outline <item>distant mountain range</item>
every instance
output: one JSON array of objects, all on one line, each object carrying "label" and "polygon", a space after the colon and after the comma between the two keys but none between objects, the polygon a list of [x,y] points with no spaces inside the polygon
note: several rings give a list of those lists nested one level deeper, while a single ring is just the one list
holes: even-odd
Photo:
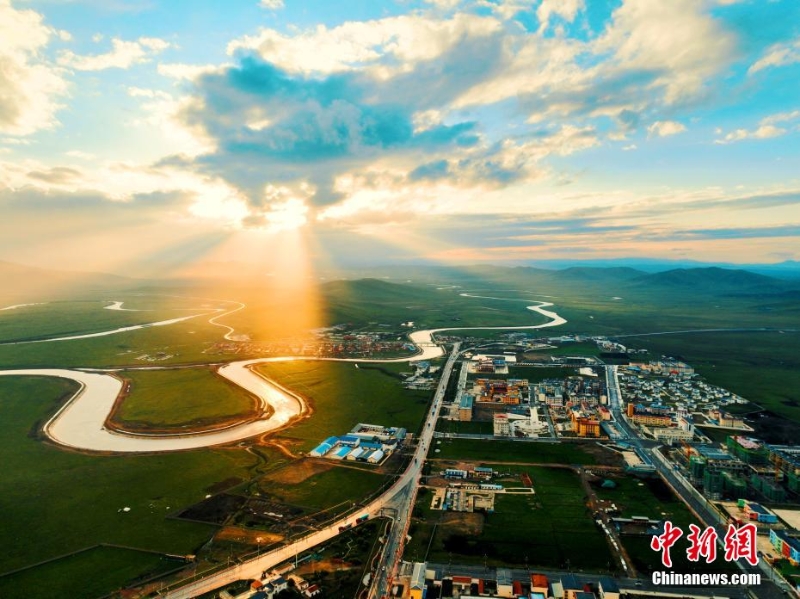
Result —
[{"label": "distant mountain range", "polygon": [[624,267],[646,272],[658,272],[679,269],[691,269],[715,267],[726,269],[744,270],[755,273],[768,275],[781,278],[800,278],[800,261],[788,260],[779,263],[759,264],[741,264],[718,262],[707,262],[687,260],[666,260],[642,258],[619,258],[615,259],[579,260],[550,260],[527,262],[527,266],[557,270],[575,267],[603,268]]},{"label": "distant mountain range", "polygon": [[[337,279],[375,279],[369,285],[376,296],[401,293],[399,289],[389,290],[378,281],[424,285],[459,285],[464,287],[483,288],[493,285],[508,289],[551,289],[543,292],[580,293],[596,292],[620,294],[624,292],[647,292],[713,295],[786,295],[787,300],[800,291],[800,278],[780,277],[749,270],[709,266],[651,271],[625,266],[570,266],[559,270],[525,266],[492,266],[483,264],[462,266],[417,265],[387,266],[341,270],[319,274],[320,282],[326,282],[330,293],[345,297],[349,287],[335,284]],[[280,283],[262,270],[230,264],[227,268],[213,268],[203,272],[203,278],[166,279],[137,279],[112,274],[62,271],[39,268],[0,261],[1,295],[19,297],[44,297],[55,298],[126,289],[161,288],[178,285],[183,287],[208,285],[213,280],[226,284],[236,283],[242,287],[257,285],[261,282]],[[784,263],[785,272],[791,272],[791,263]],[[413,298],[413,291],[409,291],[409,299]]]}]

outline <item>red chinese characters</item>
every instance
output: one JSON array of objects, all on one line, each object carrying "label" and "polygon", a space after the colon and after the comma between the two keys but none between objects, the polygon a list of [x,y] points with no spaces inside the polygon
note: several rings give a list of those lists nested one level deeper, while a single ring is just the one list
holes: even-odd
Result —
[{"label": "red chinese characters", "polygon": [[756,525],[752,523],[741,525],[738,529],[733,525],[729,525],[728,530],[724,538],[724,544],[725,552],[724,557],[726,561],[735,561],[741,558],[745,559],[750,565],[755,566],[758,562],[756,541],[757,529]]},{"label": "red chinese characters", "polygon": [[650,545],[652,550],[662,552],[662,564],[668,568],[672,568],[672,562],[670,554],[670,549],[684,533],[679,527],[674,527],[670,521],[665,521],[664,526],[664,532],[660,535],[653,536]]},{"label": "red chinese characters", "polygon": [[704,557],[707,563],[711,563],[716,560],[717,550],[716,544],[718,537],[716,530],[710,526],[701,532],[700,527],[690,523],[690,532],[687,536],[687,540],[690,542],[690,546],[687,550],[687,559],[694,562],[700,561],[700,557]]},{"label": "red chinese characters", "polygon": [[[742,524],[739,528],[730,524],[723,540],[724,548],[724,559],[731,562],[741,559],[745,560],[754,567],[758,562],[757,539],[757,526],[752,523]],[[689,534],[685,537],[689,543],[686,553],[688,561],[699,562],[702,557],[709,564],[716,560],[719,535],[713,527],[702,529],[694,524],[689,524]],[[672,564],[670,550],[684,533],[679,527],[673,526],[670,521],[664,521],[664,533],[652,537],[650,545],[652,550],[661,552],[661,560],[664,567],[671,568]]]}]

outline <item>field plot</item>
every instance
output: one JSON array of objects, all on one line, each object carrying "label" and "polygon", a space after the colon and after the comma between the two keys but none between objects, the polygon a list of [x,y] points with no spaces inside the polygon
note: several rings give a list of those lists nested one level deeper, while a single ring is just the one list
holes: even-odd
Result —
[{"label": "field plot", "polygon": [[292,441],[300,450],[309,451],[328,436],[346,433],[359,422],[406,428],[410,432],[416,432],[420,427],[431,393],[427,391],[410,391],[402,387],[399,373],[409,369],[406,364],[361,364],[358,369],[349,363],[296,361],[259,364],[256,370],[307,399],[313,408],[311,417],[280,433],[279,437]]},{"label": "field plot", "polygon": [[588,570],[608,570],[614,563],[603,533],[597,528],[585,503],[586,498],[577,475],[568,469],[541,467],[531,467],[524,469],[534,482],[535,494],[496,494],[494,513],[452,513],[429,510],[425,504],[430,504],[430,493],[423,493],[417,504],[411,542],[406,551],[406,559],[422,559],[427,551],[428,560],[443,562],[450,561],[492,565],[535,566],[555,568],[578,567]]},{"label": "field plot", "polygon": [[434,444],[429,458],[476,460],[482,460],[500,462],[518,462],[548,464],[575,464],[594,465],[601,461],[614,459],[610,452],[592,444],[576,443],[554,443],[519,441],[473,440],[469,439],[444,439]]},{"label": "field plot", "polygon": [[113,422],[126,430],[158,430],[182,428],[200,429],[219,426],[251,416],[256,415],[257,400],[236,386],[227,381],[208,368],[194,368],[174,370],[130,370],[119,374],[130,383],[130,389],[113,416]]},{"label": "field plot", "polygon": [[322,510],[346,503],[348,508],[351,502],[359,502],[373,493],[388,479],[384,476],[371,471],[342,466],[325,469],[295,483],[285,482],[298,465],[293,463],[264,477],[259,484],[261,492],[279,499],[283,502],[304,508],[309,512]]},{"label": "field plot", "polygon": [[[688,562],[685,552],[688,546],[685,537],[689,531],[688,525],[692,523],[697,524],[703,528],[682,501],[674,495],[669,487],[659,478],[639,480],[633,477],[624,476],[611,479],[617,484],[617,488],[607,489],[595,484],[595,489],[598,499],[612,502],[621,510],[620,517],[644,516],[653,520],[668,520],[684,530],[684,537],[680,539],[671,552],[675,572],[692,572],[697,571],[708,572],[731,571],[737,568],[720,557],[712,564],[707,564],[703,561],[697,562]],[[657,569],[663,569],[659,554],[650,548],[651,535],[622,535],[621,540],[639,574],[645,574]]]},{"label": "field plot", "polygon": [[6,576],[0,576],[0,597],[27,597],[31,598],[48,596],[63,597],[78,599],[97,599],[136,580],[141,580],[184,567],[183,562],[149,553],[115,547],[97,547],[38,567]]},{"label": "field plot", "polygon": [[[0,460],[5,466],[0,481],[0,504],[4,524],[0,530],[0,574],[102,543],[109,543],[173,554],[193,554],[217,529],[213,526],[178,520],[168,517],[216,490],[216,485],[224,481],[229,485],[249,477],[249,469],[258,466],[256,457],[242,450],[206,450],[147,456],[89,456],[62,450],[37,439],[38,428],[76,388],[71,382],[34,377],[4,378],[0,381]],[[102,552],[92,559],[99,569],[112,569],[118,558],[112,553],[108,567],[102,564],[107,553]]]}]

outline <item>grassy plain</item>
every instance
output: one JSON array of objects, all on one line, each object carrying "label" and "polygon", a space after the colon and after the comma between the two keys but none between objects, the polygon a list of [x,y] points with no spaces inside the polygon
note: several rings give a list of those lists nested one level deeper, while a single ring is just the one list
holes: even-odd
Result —
[{"label": "grassy plain", "polygon": [[223,421],[246,416],[254,412],[258,401],[236,386],[230,383],[207,367],[175,370],[131,370],[120,374],[132,384],[130,390],[113,419],[124,426],[167,428],[176,428],[185,426],[200,427],[217,424]]},{"label": "grassy plain", "polygon": [[67,597],[77,599],[96,599],[125,586],[131,581],[168,572],[182,566],[182,563],[150,553],[115,547],[98,547],[32,569],[0,577],[0,597]]},{"label": "grassy plain", "polygon": [[531,466],[526,470],[534,481],[535,494],[496,494],[495,513],[467,515],[472,521],[477,517],[483,520],[476,531],[474,522],[468,529],[452,522],[445,512],[429,510],[430,494],[424,493],[418,502],[415,513],[417,517],[412,525],[412,541],[405,552],[408,559],[422,558],[427,553],[430,561],[496,565],[531,566],[593,570],[607,570],[614,562],[603,534],[596,526],[585,504],[585,496],[577,475],[571,470]]},{"label": "grassy plain", "polygon": [[[384,475],[368,470],[364,470],[342,466],[338,466],[329,470],[318,473],[296,484],[277,484],[267,479],[258,484],[262,492],[273,496],[286,503],[305,508],[311,511],[319,511],[351,501],[358,502],[369,496],[388,479]],[[285,468],[295,468],[294,463]]]},{"label": "grassy plain", "polygon": [[[684,531],[684,536],[675,546],[671,552],[674,570],[680,572],[705,572],[728,571],[736,568],[720,558],[712,564],[707,564],[703,561],[690,563],[685,552],[688,546],[686,536],[689,532],[689,524],[695,524],[703,528],[686,506],[666,485],[661,479],[642,479],[626,476],[613,478],[618,487],[611,489],[595,488],[598,499],[612,501],[621,511],[620,517],[644,516],[656,520],[669,520]],[[635,566],[641,575],[657,569],[663,569],[660,554],[649,547],[651,536],[632,536],[622,535],[621,540]]]},{"label": "grassy plain", "polygon": [[[482,460],[498,462],[519,462],[545,464],[577,464],[592,465],[597,463],[597,458],[581,444],[575,443],[556,443],[460,439],[445,439],[440,443],[433,444],[433,453],[429,454],[430,458],[476,460]],[[434,449],[441,449],[437,454]]]},{"label": "grassy plain", "polygon": [[[3,414],[0,424],[0,460],[5,466],[0,481],[0,503],[4,524],[0,531],[0,572],[6,572],[101,543],[113,543],[162,552],[182,554],[193,553],[214,531],[215,527],[171,519],[170,515],[201,499],[222,481],[247,479],[250,468],[256,466],[256,458],[243,450],[206,450],[155,455],[117,456],[83,455],[51,446],[36,438],[37,427],[75,388],[71,382],[37,377],[1,377],[0,382],[0,404]],[[118,559],[110,553],[112,566]],[[102,561],[103,553],[91,559]],[[130,512],[119,511],[130,506]]]}]

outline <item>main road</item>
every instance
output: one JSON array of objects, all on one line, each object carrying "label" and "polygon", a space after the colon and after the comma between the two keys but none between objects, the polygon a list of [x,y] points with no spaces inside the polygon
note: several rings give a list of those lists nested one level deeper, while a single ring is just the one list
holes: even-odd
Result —
[{"label": "main road", "polygon": [[[658,451],[658,443],[642,440],[638,434],[629,424],[622,410],[622,400],[616,366],[606,366],[606,375],[609,403],[618,428],[627,442],[636,449],[637,453],[655,467],[657,471],[673,490],[706,526],[712,526],[716,530],[719,544],[721,545],[727,531],[727,525],[704,497],[685,479],[677,474],[666,459]],[[762,583],[753,593],[761,599],[781,599],[792,589],[782,580],[773,581],[774,573],[769,565],[761,559],[758,566],[752,566],[739,559],[736,564],[745,572],[762,574]]]},{"label": "main road", "polygon": [[377,582],[373,587],[373,593],[380,597],[385,593],[388,577],[384,573],[393,571],[402,552],[402,543],[416,492],[420,471],[432,439],[435,426],[453,366],[459,354],[460,344],[456,342],[444,367],[431,407],[428,412],[408,467],[389,488],[356,513],[340,518],[322,529],[298,539],[292,543],[164,594],[168,599],[189,599],[242,579],[259,579],[264,571],[293,558],[300,552],[325,542],[340,533],[339,528],[355,522],[356,518],[368,513],[371,517],[381,515],[384,510],[392,509],[397,515],[384,548],[384,553],[377,569]]}]

